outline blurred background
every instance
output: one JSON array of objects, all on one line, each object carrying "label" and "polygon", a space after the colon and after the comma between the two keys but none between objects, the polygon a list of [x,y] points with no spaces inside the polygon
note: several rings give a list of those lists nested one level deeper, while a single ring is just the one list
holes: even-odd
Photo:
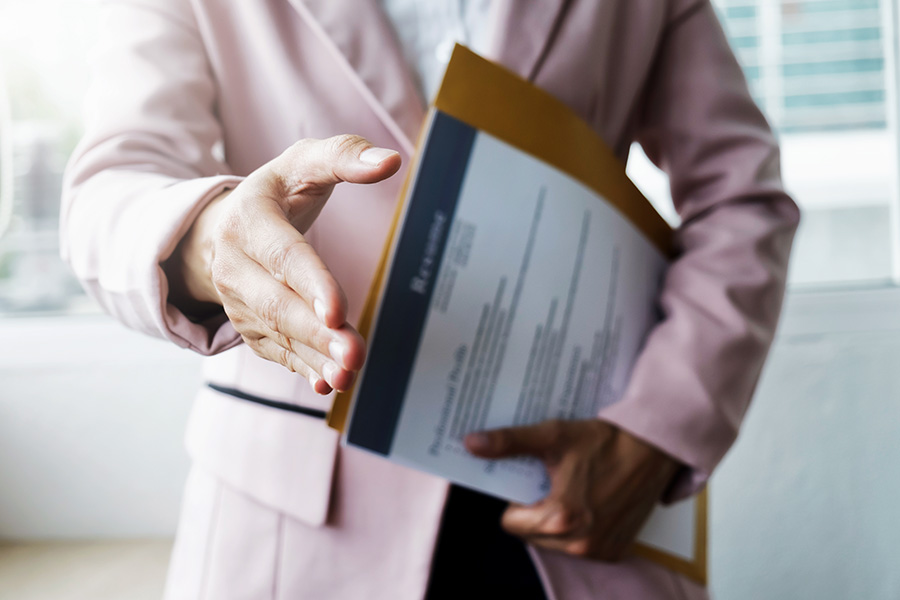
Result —
[{"label": "blurred background", "polygon": [[[711,489],[711,589],[717,599],[900,599],[900,314],[900,203],[897,0],[714,0],[758,102],[781,137],[785,183],[805,212],[792,261],[788,299],[779,334],[740,439],[714,477]],[[188,466],[181,439],[193,392],[199,387],[199,357],[128,331],[99,313],[58,258],[57,228],[60,184],[64,163],[79,137],[81,105],[98,2],[87,0],[0,0],[0,303],[0,598],[158,598],[176,522],[180,491]],[[665,179],[635,147],[629,173],[674,224]]]}]

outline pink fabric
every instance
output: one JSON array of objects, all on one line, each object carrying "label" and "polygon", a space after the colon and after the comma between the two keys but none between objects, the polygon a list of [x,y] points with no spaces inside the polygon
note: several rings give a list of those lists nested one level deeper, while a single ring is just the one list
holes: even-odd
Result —
[{"label": "pink fabric", "polygon": [[[125,324],[208,355],[207,375],[216,382],[282,401],[324,408],[328,402],[312,394],[301,379],[249,352],[223,317],[195,324],[165,301],[168,285],[160,267],[206,202],[299,139],[355,132],[408,158],[425,110],[377,0],[273,0],[265,3],[204,0],[127,0],[108,2],[90,98],[86,136],[73,157],[66,179],[62,220],[62,251],[93,296]],[[776,141],[752,101],[708,0],[495,0],[500,3],[490,57],[533,79],[583,116],[623,159],[636,139],[671,176],[675,203],[685,223],[679,234],[681,254],[668,273],[661,299],[665,318],[648,339],[623,400],[599,415],[669,452],[687,466],[671,497],[696,492],[733,442],[774,333],[798,210],[781,188]],[[295,580],[304,582],[290,598],[360,598],[367,582],[393,583],[389,598],[418,598],[423,590],[446,490],[446,483],[337,446],[322,423],[203,392],[188,431],[188,449],[199,467],[274,516],[304,531],[282,547]],[[348,293],[351,319],[360,314],[403,176],[372,186],[340,185],[308,236]],[[639,560],[611,566],[537,551],[533,554],[552,597],[563,599],[703,597],[703,590]],[[174,584],[190,580],[191,562],[173,567]],[[235,538],[238,555],[250,559],[254,544]],[[196,517],[180,535],[187,541],[206,516]],[[236,567],[221,573],[237,581],[243,576]],[[236,593],[213,597],[267,597]]]}]

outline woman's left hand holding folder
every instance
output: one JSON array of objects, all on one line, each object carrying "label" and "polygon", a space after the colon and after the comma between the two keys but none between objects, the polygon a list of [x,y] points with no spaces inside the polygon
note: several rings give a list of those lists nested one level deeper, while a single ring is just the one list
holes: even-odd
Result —
[{"label": "woman's left hand holding folder", "polygon": [[530,426],[499,429],[471,434],[466,438],[466,448],[477,456],[493,459],[533,455],[545,463],[551,482],[551,490],[546,498],[530,506],[511,504],[503,515],[502,524],[507,531],[536,546],[594,559],[608,561],[618,560],[625,555],[641,528],[680,467],[676,460],[649,444],[614,426],[599,420],[564,421],[553,420]]}]

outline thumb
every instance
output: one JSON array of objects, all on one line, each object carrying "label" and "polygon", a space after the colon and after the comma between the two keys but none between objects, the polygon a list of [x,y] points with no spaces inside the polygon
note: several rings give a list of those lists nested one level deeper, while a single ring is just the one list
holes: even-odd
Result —
[{"label": "thumb", "polygon": [[297,142],[272,162],[271,166],[276,175],[280,177],[289,190],[300,189],[310,187],[329,187],[341,182],[360,183],[374,183],[389,177],[398,171],[402,162],[399,153],[393,150],[373,146],[369,141],[362,137],[354,135],[341,135],[322,140],[307,139]]},{"label": "thumb", "polygon": [[565,424],[559,421],[546,421],[533,425],[498,429],[468,434],[464,441],[467,450],[476,456],[496,459],[523,455],[541,458],[558,449],[564,440]]}]

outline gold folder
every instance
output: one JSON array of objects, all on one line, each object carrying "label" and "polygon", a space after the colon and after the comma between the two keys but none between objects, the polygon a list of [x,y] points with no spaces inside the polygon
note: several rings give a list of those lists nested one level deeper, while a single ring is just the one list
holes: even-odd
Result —
[{"label": "gold folder", "polygon": [[[463,46],[456,45],[432,109],[440,111],[495,137],[545,162],[572,177],[599,194],[633,224],[666,256],[673,256],[673,230],[626,175],[624,165],[593,129],[566,105],[538,87],[506,69],[481,57]],[[691,560],[639,543],[635,545],[634,553],[705,584],[707,577],[707,494],[704,489],[695,500],[694,552]],[[417,164],[414,158],[395,213],[390,235],[383,252],[358,325],[359,332],[365,337],[370,333],[376,309],[385,281],[391,248],[405,204],[409,201],[408,186]],[[343,432],[346,424],[354,389],[337,394],[327,418],[328,425]],[[419,149],[424,144],[420,134]]]}]

